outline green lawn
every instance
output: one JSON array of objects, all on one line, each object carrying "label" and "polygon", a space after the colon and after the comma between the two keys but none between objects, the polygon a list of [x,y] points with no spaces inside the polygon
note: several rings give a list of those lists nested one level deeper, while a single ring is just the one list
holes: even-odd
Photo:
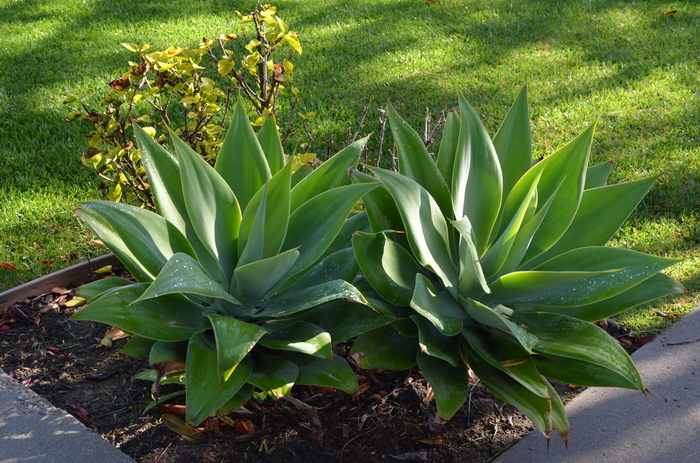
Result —
[{"label": "green lawn", "polygon": [[[401,114],[420,131],[427,107],[434,118],[456,104],[456,94],[461,91],[479,112],[490,131],[495,131],[523,83],[528,85],[536,156],[547,155],[593,123],[598,122],[592,162],[614,159],[613,183],[658,174],[660,180],[615,239],[616,245],[655,254],[687,259],[668,272],[685,284],[691,294],[625,314],[624,321],[638,330],[656,330],[666,319],[653,315],[655,311],[686,311],[700,301],[700,81],[700,4],[694,2],[583,0],[560,1],[440,0],[436,6],[421,0],[319,0],[312,2],[287,0],[276,2],[280,16],[301,36],[304,53],[296,61],[295,82],[304,97],[300,111],[316,111],[314,152],[325,153],[330,143],[337,151],[354,130],[364,108],[374,96],[363,132],[375,132],[370,150],[377,152],[379,107],[390,98]],[[0,0],[0,174],[0,261],[14,264],[19,271],[0,269],[0,290],[106,251],[91,244],[91,236],[71,213],[76,201],[100,197],[93,174],[79,163],[88,126],[62,122],[68,110],[61,102],[69,95],[83,95],[95,106],[107,88],[105,83],[122,75],[132,55],[119,43],[147,41],[156,50],[171,45],[196,46],[203,36],[235,31],[236,9],[248,12],[253,2],[206,0],[147,2],[139,0]],[[675,10],[677,14],[661,17],[663,13]]]}]

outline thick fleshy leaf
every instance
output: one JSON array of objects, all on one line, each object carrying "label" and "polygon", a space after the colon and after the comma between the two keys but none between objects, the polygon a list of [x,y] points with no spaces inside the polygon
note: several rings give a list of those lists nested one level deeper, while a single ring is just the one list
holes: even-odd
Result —
[{"label": "thick fleshy leaf", "polygon": [[[368,218],[367,213],[364,211],[350,216],[344,223],[333,242],[326,250],[322,256],[323,259],[334,253],[348,248],[352,248],[352,237],[356,232],[371,233],[371,227]],[[363,198],[363,202],[367,196],[366,194]],[[376,187],[374,191],[381,187]]]},{"label": "thick fleshy leaf", "polygon": [[359,291],[349,283],[343,280],[335,280],[313,286],[290,295],[283,293],[279,297],[275,297],[265,302],[260,301],[261,307],[253,309],[253,313],[258,317],[269,317],[276,318],[300,312],[325,303],[340,299],[366,304],[367,302]]},{"label": "thick fleshy leaf", "polygon": [[395,242],[388,239],[384,233],[370,234],[358,232],[353,236],[352,241],[355,257],[363,274],[376,291],[385,299],[393,304],[401,306],[409,305],[413,294],[416,274],[421,273],[421,269],[407,250]]},{"label": "thick fleshy leaf", "polygon": [[174,361],[185,362],[187,354],[188,341],[169,342],[163,341],[156,341],[151,347],[148,358],[151,366],[168,361]]},{"label": "thick fleshy leaf", "polygon": [[111,290],[96,301],[74,314],[72,318],[79,320],[89,320],[104,323],[147,338],[166,341],[178,341],[187,339],[197,333],[210,328],[208,321],[202,314],[203,306],[194,303],[180,295],[170,295],[139,302],[134,302],[145,291],[146,285],[139,284]]},{"label": "thick fleshy leaf", "polygon": [[317,325],[330,334],[333,345],[369,331],[388,325],[394,321],[395,317],[383,314],[366,305],[342,300],[337,300],[303,313],[287,321],[292,322],[303,321]]},{"label": "thick fleshy leaf", "polygon": [[498,306],[499,312],[477,301],[469,299],[463,302],[463,306],[466,312],[474,321],[488,327],[494,328],[503,332],[512,337],[528,353],[532,353],[532,350],[537,341],[536,337],[511,321],[503,315],[504,312],[509,314],[513,311],[503,306]]},{"label": "thick fleshy leaf", "polygon": [[326,191],[346,185],[350,184],[350,179],[348,175],[348,169],[354,168],[357,164],[360,156],[367,142],[367,138],[363,138],[340,151],[322,164],[297,184],[293,187],[291,194],[291,212],[296,211],[302,204]]},{"label": "thick fleshy leaf", "polygon": [[257,135],[258,141],[267,161],[271,175],[275,175],[285,165],[284,152],[277,127],[276,121],[274,116],[270,114],[266,117],[262,127]]},{"label": "thick fleshy leaf", "polygon": [[472,326],[465,326],[462,333],[472,349],[492,366],[502,371],[538,396],[545,398],[549,398],[549,392],[544,380],[527,352],[517,343],[507,340],[504,335],[499,335],[497,331],[492,332]]},{"label": "thick fleshy leaf", "polygon": [[474,233],[469,218],[466,216],[459,220],[451,223],[461,235],[459,246],[459,263],[460,267],[459,280],[459,292],[462,297],[468,297],[473,294],[481,292],[486,293],[490,293],[476,247]]},{"label": "thick fleshy leaf", "polygon": [[250,377],[252,370],[252,363],[248,358],[240,362],[223,383],[219,379],[219,366],[216,351],[212,348],[213,340],[206,340],[206,333],[198,333],[191,338],[188,348],[186,367],[186,420],[197,426],[209,416],[226,403],[237,393]]},{"label": "thick fleshy leaf", "polygon": [[633,389],[644,390],[644,386],[634,363],[620,345],[603,330],[594,324],[566,316],[553,313],[515,311],[512,316],[513,320],[526,326],[539,339],[534,351],[544,354],[549,354],[590,363],[611,370],[624,378],[633,385]]},{"label": "thick fleshy leaf", "polygon": [[548,381],[544,381],[548,388],[550,393],[551,415],[552,427],[557,431],[564,441],[567,446],[568,444],[570,427],[566,411],[563,403],[560,397],[552,385]]},{"label": "thick fleshy leaf", "polygon": [[624,376],[611,369],[607,368],[588,362],[554,355],[541,352],[537,355],[532,357],[538,370],[543,375],[556,380],[568,384],[586,387],[618,387],[630,389],[637,389],[636,384],[632,383]]},{"label": "thick fleshy leaf", "polygon": [[243,214],[240,229],[238,248],[239,254],[239,266],[263,258],[272,257],[279,252],[286,236],[289,218],[291,164],[288,164],[281,170],[259,191],[254,195]]},{"label": "thick fleshy leaf", "polygon": [[[152,193],[158,214],[173,224],[183,233],[194,250],[198,259],[211,275],[215,275],[220,272],[218,263],[213,256],[200,241],[188,214],[183,191],[180,167],[177,159],[162,146],[137,126],[133,126],[142,161],[147,172],[149,185]],[[170,137],[178,137],[174,133]]]},{"label": "thick fleshy leaf", "polygon": [[513,306],[521,310],[548,312],[553,312],[588,321],[595,321],[605,319],[637,305],[671,294],[684,293],[686,289],[674,279],[663,274],[659,273],[615,296],[592,304],[574,307],[557,307],[541,305],[517,304]]},{"label": "thick fleshy leaf", "polygon": [[223,405],[217,409],[216,414],[222,415],[232,410],[238,409],[244,405],[250,400],[253,395],[254,390],[254,386],[250,383],[246,383],[241,387],[237,393],[233,396]]},{"label": "thick fleshy leaf", "polygon": [[300,370],[295,384],[304,385],[312,385],[337,388],[342,390],[350,394],[354,393],[358,388],[357,380],[353,371],[345,360],[341,357],[334,355],[332,359],[327,359],[291,352],[284,352],[281,357],[296,364]]},{"label": "thick fleshy leaf", "polygon": [[560,254],[573,249],[590,246],[603,246],[608,242],[647,193],[658,177],[651,177],[646,179],[585,190],[575,217],[565,234],[548,250],[527,264],[531,268]]},{"label": "thick fleshy leaf", "polygon": [[607,182],[610,171],[611,172],[613,165],[613,161],[607,161],[587,168],[586,179],[584,189],[587,189],[603,187]]},{"label": "thick fleshy leaf", "polygon": [[226,382],[236,367],[253,348],[263,335],[267,334],[269,329],[251,323],[247,323],[236,319],[215,314],[209,314],[208,317],[214,331],[219,377],[219,382],[222,383]]},{"label": "thick fleshy leaf", "polygon": [[480,298],[481,302],[491,305],[496,304],[523,303],[550,303],[555,298],[559,298],[558,302],[564,303],[572,298],[567,298],[565,289],[568,289],[570,284],[592,278],[597,276],[602,284],[610,284],[609,275],[621,271],[619,268],[602,271],[536,271],[514,272],[501,277],[489,285],[493,292]]},{"label": "thick fleshy leaf", "polygon": [[[543,304],[562,307],[572,307],[594,303],[614,296],[634,286],[673,264],[678,263],[679,259],[657,257],[629,250],[607,247],[587,247],[574,250],[554,258],[536,268],[534,273],[560,272],[565,275],[567,269],[575,268],[580,271],[595,272],[604,272],[597,275],[592,275],[580,280],[573,280],[556,287],[523,297],[513,298],[512,302]],[[622,269],[611,274],[605,272],[609,269]]]},{"label": "thick fleshy leaf", "polygon": [[256,303],[268,293],[282,283],[282,278],[292,267],[298,259],[300,254],[297,248],[284,252],[273,257],[249,263],[240,267],[236,268],[234,272],[236,285],[234,296],[243,303],[244,306],[249,307]]},{"label": "thick fleshy leaf", "polygon": [[[527,96],[527,86],[524,85],[515,101],[493,139],[493,144],[498,157],[502,172],[504,192],[510,192],[512,188],[517,182],[532,166],[531,133]],[[504,194],[503,201],[507,198]]]},{"label": "thick fleshy leaf", "polygon": [[262,353],[259,353],[253,356],[254,366],[253,371],[247,382],[265,391],[272,391],[275,395],[286,396],[290,394],[299,372],[297,365],[282,358]]},{"label": "thick fleshy leaf", "polygon": [[416,356],[419,351],[418,337],[411,338],[402,336],[390,325],[359,335],[351,350],[351,354],[360,367],[367,369],[403,370],[413,367],[416,363]]},{"label": "thick fleshy leaf", "polygon": [[417,274],[415,281],[415,289],[411,300],[410,305],[414,310],[427,319],[445,336],[456,336],[462,330],[465,314],[459,305],[449,293],[437,290],[429,279],[421,274]]},{"label": "thick fleshy leaf", "polygon": [[434,393],[438,411],[438,415],[445,420],[449,420],[462,406],[466,400],[469,389],[468,377],[466,365],[462,362],[457,366],[453,366],[438,358],[421,353],[417,355],[417,362],[421,371],[430,384]]},{"label": "thick fleshy leaf", "polygon": [[183,189],[186,193],[185,200],[189,218],[197,235],[204,246],[218,261],[223,273],[223,282],[230,280],[237,260],[237,242],[241,218],[241,211],[237,199],[224,179],[200,156],[176,136],[173,141],[175,151],[178,156],[181,168]]},{"label": "thick fleshy leaf", "polygon": [[546,433],[551,431],[551,413],[552,407],[550,399],[538,396],[504,373],[490,364],[465,343],[464,348],[469,365],[476,375],[497,397],[514,406],[529,418],[539,430]]},{"label": "thick fleshy leaf", "polygon": [[422,353],[441,359],[456,367],[462,363],[460,352],[459,342],[456,338],[445,336],[436,329],[435,326],[426,319],[417,315],[411,315],[410,318],[416,325],[419,333],[419,346]]},{"label": "thick fleshy leaf", "polygon": [[289,221],[289,229],[282,249],[299,248],[300,257],[290,271],[288,277],[305,270],[320,258],[331,244],[341,229],[352,208],[363,195],[375,188],[379,184],[359,184],[339,187],[322,193],[307,201],[292,214]]},{"label": "thick fleshy leaf", "polygon": [[95,201],[81,204],[76,213],[97,235],[119,259],[139,282],[151,282],[169,258],[176,252],[183,252],[194,256],[194,252],[184,236],[176,227],[158,215],[147,210],[124,204],[107,201]]},{"label": "thick fleshy leaf", "polygon": [[259,342],[260,344],[271,349],[284,350],[298,352],[323,358],[329,358],[333,357],[331,335],[322,328],[314,324],[302,321],[299,321],[289,324],[276,323],[268,325],[273,329],[270,333],[264,337]]},{"label": "thick fleshy leaf", "polygon": [[271,177],[270,168],[262,148],[253,130],[240,97],[239,97],[223,144],[216,160],[215,168],[232,190],[240,205],[241,210],[245,210],[250,200],[255,194]]},{"label": "thick fleshy leaf", "polygon": [[101,296],[104,292],[113,288],[132,285],[136,282],[124,278],[116,277],[110,277],[102,279],[80,286],[77,290],[77,295],[86,299],[91,302]]},{"label": "thick fleshy leaf", "polygon": [[151,339],[145,338],[141,336],[135,335],[119,350],[120,354],[141,358],[148,358],[152,347],[158,341]]},{"label": "thick fleshy leaf", "polygon": [[449,189],[445,179],[427,150],[420,136],[396,112],[389,103],[388,108],[388,118],[392,134],[396,144],[398,161],[399,173],[413,180],[422,186],[434,199],[444,215],[453,219],[452,204]]},{"label": "thick fleshy leaf", "polygon": [[373,173],[382,181],[392,196],[401,215],[411,249],[419,262],[439,276],[444,285],[452,291],[456,291],[458,275],[451,250],[452,238],[445,219],[440,209],[435,201],[423,187],[414,181],[397,173],[381,169],[372,169]]},{"label": "thick fleshy leaf", "polygon": [[436,164],[449,190],[453,187],[451,183],[454,165],[454,161],[458,145],[461,126],[461,122],[458,111],[451,111],[447,114],[446,118]]},{"label": "thick fleshy leaf", "polygon": [[354,279],[357,274],[359,269],[352,248],[346,248],[337,251],[325,257],[304,274],[290,286],[284,285],[280,290],[287,294],[291,294],[319,284],[335,280],[344,280],[350,282]]},{"label": "thick fleshy leaf", "polygon": [[452,180],[452,200],[455,218],[460,220],[464,215],[468,217],[473,227],[476,247],[480,256],[489,244],[489,238],[499,213],[503,192],[502,172],[496,152],[491,140],[478,115],[461,95],[459,101],[461,116],[461,131],[456,154]]},{"label": "thick fleshy leaf", "polygon": [[177,253],[168,260],[154,281],[139,298],[138,301],[155,298],[169,294],[193,294],[201,296],[224,299],[235,304],[240,304],[236,299],[223,289],[221,285],[210,278],[205,269],[193,258],[185,254]]}]

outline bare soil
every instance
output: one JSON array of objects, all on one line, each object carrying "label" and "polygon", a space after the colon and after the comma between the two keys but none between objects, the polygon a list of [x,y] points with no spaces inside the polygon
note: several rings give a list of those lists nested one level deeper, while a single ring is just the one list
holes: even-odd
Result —
[{"label": "bare soil", "polygon": [[[285,400],[257,402],[252,399],[243,409],[220,418],[206,421],[198,432],[182,430],[181,406],[178,398],[143,411],[153,402],[152,383],[133,379],[135,375],[149,368],[146,359],[135,359],[117,353],[127,339],[116,340],[109,348],[100,343],[110,327],[98,323],[72,320],[70,316],[77,310],[63,305],[75,295],[73,290],[67,294],[50,293],[22,301],[0,315],[0,364],[5,372],[43,396],[55,406],[69,412],[91,429],[138,462],[169,463],[192,462],[380,462],[403,461],[432,462],[487,462],[534,429],[532,423],[514,408],[495,398],[476,378],[472,378],[468,403],[447,423],[438,422],[431,388],[417,370],[394,372],[364,370],[356,372],[361,391],[353,395],[327,388],[295,387],[292,397],[312,407],[305,411]],[[568,399],[583,389],[557,384],[559,394]],[[161,387],[160,396],[177,390],[176,386]],[[542,454],[544,460],[546,451],[543,443]]]}]

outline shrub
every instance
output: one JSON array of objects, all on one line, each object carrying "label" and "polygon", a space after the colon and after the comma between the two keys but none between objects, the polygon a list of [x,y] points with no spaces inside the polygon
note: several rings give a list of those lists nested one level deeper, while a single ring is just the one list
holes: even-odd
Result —
[{"label": "shrub", "polygon": [[221,413],[245,403],[257,387],[258,392],[275,396],[288,394],[293,384],[323,385],[353,392],[357,387],[356,377],[345,360],[332,352],[331,345],[394,320],[373,310],[351,283],[358,271],[350,241],[352,231],[369,228],[364,212],[345,220],[360,198],[379,184],[351,185],[346,170],[357,164],[365,139],[349,146],[304,178],[292,172],[292,161],[285,163],[274,118],[270,115],[256,137],[240,99],[214,168],[177,137],[172,136],[176,158],[135,125],[136,137],[155,201],[156,212],[116,202],[98,201],[81,204],[76,213],[125,265],[136,281],[112,277],[83,286],[80,292],[91,304],[74,315],[74,319],[99,321],[120,328],[134,337],[121,352],[148,357],[159,377],[185,374],[187,420],[197,425],[213,413]]},{"label": "shrub", "polygon": [[658,272],[678,261],[604,246],[655,182],[655,177],[614,185],[605,185],[612,163],[587,167],[594,125],[558,151],[533,165],[526,92],[524,88],[492,141],[472,107],[460,96],[458,112],[449,113],[436,161],[431,158],[418,134],[389,107],[389,121],[398,151],[399,173],[372,167],[375,178],[355,171],[353,178],[357,184],[379,180],[384,184],[363,197],[373,233],[358,232],[353,238],[354,252],[367,284],[358,283],[369,300],[383,299],[382,308],[400,318],[392,324],[359,336],[351,352],[363,368],[407,369],[416,363],[433,387],[439,415],[448,420],[463,404],[468,392],[468,367],[498,397],[520,409],[548,438],[553,427],[567,440],[569,425],[561,400],[545,377],[580,386],[611,386],[645,390],[634,363],[614,339],[593,323],[640,303],[684,290],[676,281]]}]

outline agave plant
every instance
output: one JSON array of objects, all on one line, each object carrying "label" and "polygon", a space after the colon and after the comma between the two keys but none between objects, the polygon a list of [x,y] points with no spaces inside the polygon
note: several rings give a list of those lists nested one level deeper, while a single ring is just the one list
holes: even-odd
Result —
[{"label": "agave plant", "polygon": [[81,204],[76,213],[124,264],[136,281],[113,277],[84,286],[79,292],[91,302],[73,318],[108,323],[134,336],[121,352],[148,358],[161,376],[184,375],[187,420],[197,425],[216,411],[222,413],[242,404],[255,392],[286,396],[294,384],[324,385],[352,392],[358,387],[355,377],[347,362],[333,353],[332,344],[391,322],[392,318],[370,309],[361,293],[350,284],[358,272],[350,240],[352,231],[369,227],[364,212],[345,221],[360,197],[378,185],[352,185],[346,169],[356,165],[365,141],[356,142],[301,179],[285,161],[274,119],[270,116],[256,137],[239,99],[228,134],[213,168],[176,136],[171,134],[175,157],[138,128],[134,128],[158,212],[112,202],[98,201]]},{"label": "agave plant", "polygon": [[659,272],[677,261],[605,245],[654,183],[654,178],[606,186],[612,162],[587,167],[594,126],[551,155],[533,165],[526,91],[524,87],[492,141],[472,107],[460,96],[459,111],[448,115],[437,159],[432,159],[419,136],[389,107],[389,118],[398,153],[399,172],[371,168],[375,178],[355,171],[353,178],[356,184],[380,180],[383,185],[363,198],[373,233],[359,232],[353,237],[354,252],[366,282],[361,282],[365,295],[399,317],[393,324],[360,335],[351,352],[363,367],[402,369],[417,364],[434,389],[439,417],[449,419],[463,404],[468,392],[468,367],[498,397],[516,406],[549,438],[553,427],[566,441],[569,425],[561,400],[546,378],[583,386],[613,386],[645,391],[641,377],[629,356],[605,331],[592,323],[646,301],[684,290],[679,283]]}]

